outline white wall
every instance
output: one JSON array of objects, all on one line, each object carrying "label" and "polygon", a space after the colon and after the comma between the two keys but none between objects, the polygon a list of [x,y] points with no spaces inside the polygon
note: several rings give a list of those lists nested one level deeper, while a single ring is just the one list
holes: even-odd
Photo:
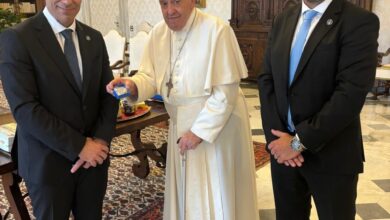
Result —
[{"label": "white wall", "polygon": [[133,29],[130,29],[130,36],[132,36],[137,32],[136,27],[144,21],[145,21],[153,25],[154,25],[163,19],[160,9],[159,2],[158,0],[129,0],[128,3],[129,21],[129,25],[133,27]]},{"label": "white wall", "polygon": [[[110,29],[118,29],[117,23],[119,20],[119,0],[84,0],[83,4],[87,4],[90,8],[89,12],[90,12],[89,16],[90,20],[88,21],[82,21],[89,25],[100,31],[104,36]],[[86,13],[84,10],[80,13]],[[134,0],[129,0],[132,1]]]}]

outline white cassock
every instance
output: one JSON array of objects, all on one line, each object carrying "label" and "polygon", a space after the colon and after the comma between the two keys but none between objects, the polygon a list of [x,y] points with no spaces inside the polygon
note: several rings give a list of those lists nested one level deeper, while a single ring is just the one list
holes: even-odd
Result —
[{"label": "white cassock", "polygon": [[[172,32],[163,21],[157,24],[149,35],[150,39],[146,45],[139,71],[132,79],[138,87],[138,101],[142,101],[158,93],[163,96],[165,105],[170,117],[164,210],[164,220],[184,220],[182,212],[183,193],[186,193],[186,220],[255,220],[259,218],[257,207],[254,158],[248,112],[244,97],[239,85],[241,78],[247,77],[247,70],[235,36],[230,26],[218,18],[205,14],[195,8],[185,27],[179,32]],[[186,192],[183,192],[181,158],[176,140],[189,130],[204,140],[193,150],[189,150],[187,154],[186,175]],[[166,84],[172,76],[173,87],[168,98]]]}]

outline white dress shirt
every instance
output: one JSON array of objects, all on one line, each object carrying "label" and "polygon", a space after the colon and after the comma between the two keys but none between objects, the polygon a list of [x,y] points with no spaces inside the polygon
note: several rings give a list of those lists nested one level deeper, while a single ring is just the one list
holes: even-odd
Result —
[{"label": "white dress shirt", "polygon": [[46,7],[43,11],[44,16],[45,16],[49,23],[57,39],[62,50],[63,51],[64,51],[64,47],[65,39],[62,35],[61,32],[66,29],[73,29],[72,36],[75,47],[77,55],[79,68],[80,69],[81,79],[83,79],[83,74],[82,62],[79,44],[78,37],[76,31],[76,19],[69,27],[65,27],[61,24],[54,18]]},{"label": "white dress shirt", "polygon": [[310,10],[314,10],[318,12],[318,13],[313,19],[308,33],[306,38],[305,43],[306,45],[306,43],[314,29],[318,23],[320,19],[332,1],[333,0],[325,0],[314,8],[312,9],[307,6],[304,2],[304,0],[302,0],[302,8],[299,20],[298,21],[293,40],[293,44],[291,45],[294,45],[298,32],[303,22],[303,15],[306,11]]}]

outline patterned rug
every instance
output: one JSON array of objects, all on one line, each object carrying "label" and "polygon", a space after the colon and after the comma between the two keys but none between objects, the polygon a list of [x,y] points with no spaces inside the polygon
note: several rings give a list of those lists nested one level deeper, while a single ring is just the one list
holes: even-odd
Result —
[{"label": "patterned rug", "polygon": [[137,212],[130,217],[130,219],[139,220],[162,220],[163,218],[163,206],[164,200],[162,199],[158,199],[158,200],[154,202],[151,206],[147,207],[143,210],[141,210]]},{"label": "patterned rug", "polygon": [[[112,219],[119,220],[131,219],[138,220],[157,220],[162,219],[164,180],[164,171],[156,166],[154,162],[150,162],[151,171],[148,177],[144,179],[140,179],[132,174],[131,168],[133,163],[137,162],[136,157],[128,157],[124,158],[111,158],[111,163],[109,171],[109,176],[107,192],[104,200],[103,209],[103,219],[108,220]],[[160,127],[152,126],[145,129],[141,132],[141,137],[143,141],[152,142],[159,146],[166,141],[167,134],[167,130]],[[129,135],[123,135],[114,139],[112,143],[112,153],[125,153],[133,150]],[[260,143],[254,142],[254,147],[256,167],[258,169],[266,164],[269,158],[268,154],[264,148],[264,144]],[[0,188],[0,208],[2,216],[7,209],[8,203],[5,198],[1,185]],[[28,197],[25,200],[30,213],[32,213],[30,201]],[[23,192],[27,192],[23,182],[21,188]],[[11,214],[8,219],[14,219]]]},{"label": "patterned rug", "polygon": [[265,150],[265,144],[263,143],[255,142],[254,140],[253,145],[254,143],[254,147],[255,165],[257,170],[259,169],[268,163],[270,159],[269,153]]}]

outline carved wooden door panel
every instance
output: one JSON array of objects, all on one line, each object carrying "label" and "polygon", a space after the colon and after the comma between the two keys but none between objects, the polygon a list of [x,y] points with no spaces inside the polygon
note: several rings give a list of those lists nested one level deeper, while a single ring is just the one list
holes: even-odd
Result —
[{"label": "carved wooden door panel", "polygon": [[273,18],[287,7],[297,4],[302,0],[232,0],[232,19],[229,21],[235,33],[237,38],[243,55],[248,68],[249,76],[249,80],[256,80],[257,76],[260,71],[263,59],[268,34],[271,28]]},{"label": "carved wooden door panel", "polygon": [[358,7],[365,8],[367,10],[371,11],[372,7],[372,0],[347,0],[350,2],[354,4],[360,6]]},{"label": "carved wooden door panel", "polygon": [[[268,35],[271,28],[273,18],[287,8],[301,3],[303,0],[232,0],[232,14],[230,23],[235,33],[247,66],[250,80],[256,80],[261,68]],[[372,4],[372,0],[347,0],[371,11]]]},{"label": "carved wooden door panel", "polygon": [[36,0],[36,4],[37,12],[42,11],[45,6],[45,0]]}]

